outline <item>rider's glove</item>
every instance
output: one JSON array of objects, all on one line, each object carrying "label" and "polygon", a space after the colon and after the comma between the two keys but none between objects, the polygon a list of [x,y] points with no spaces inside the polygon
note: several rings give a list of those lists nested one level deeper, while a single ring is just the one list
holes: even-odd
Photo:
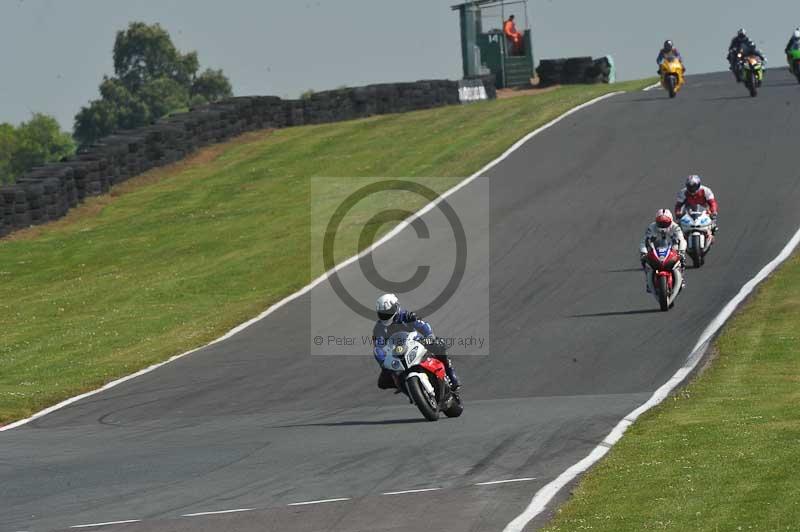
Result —
[{"label": "rider's glove", "polygon": [[417,321],[418,318],[415,312],[408,312],[406,315],[407,322],[413,322]]}]

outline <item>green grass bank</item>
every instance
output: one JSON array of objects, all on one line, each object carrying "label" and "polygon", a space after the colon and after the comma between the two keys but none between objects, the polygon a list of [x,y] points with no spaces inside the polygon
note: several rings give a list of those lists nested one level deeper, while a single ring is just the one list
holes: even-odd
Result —
[{"label": "green grass bank", "polygon": [[[331,195],[347,190],[349,176],[416,177],[440,193],[482,167],[523,135],[577,105],[611,91],[641,89],[653,80],[610,85],[570,86],[530,96],[326,125],[294,128],[251,134],[224,145],[212,147],[177,165],[136,178],[115,189],[111,195],[90,200],[60,222],[21,232],[0,243],[0,424],[23,418],[45,407],[212,340],[302,286],[322,271],[318,265],[310,266],[309,179],[315,176],[331,177]],[[339,259],[357,251],[358,224],[351,224],[340,233]],[[404,208],[419,208],[424,201],[415,196]],[[370,212],[353,212],[365,220]]]},{"label": "green grass bank", "polygon": [[628,532],[652,530],[725,532],[729,531],[800,531],[800,305],[800,255],[796,255],[760,287],[754,296],[729,323],[715,345],[715,357],[708,368],[677,394],[640,418],[606,457],[585,476],[545,532],[589,531]]}]

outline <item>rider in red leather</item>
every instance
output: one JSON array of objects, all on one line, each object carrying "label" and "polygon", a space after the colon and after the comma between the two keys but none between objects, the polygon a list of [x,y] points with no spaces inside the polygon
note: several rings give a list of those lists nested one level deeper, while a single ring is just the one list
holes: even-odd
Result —
[{"label": "rider in red leather", "polygon": [[687,211],[694,207],[700,206],[706,209],[714,222],[714,230],[716,231],[717,225],[718,205],[713,192],[709,187],[702,185],[700,176],[696,175],[689,175],[686,180],[686,186],[678,194],[674,210],[678,218],[684,207]]}]

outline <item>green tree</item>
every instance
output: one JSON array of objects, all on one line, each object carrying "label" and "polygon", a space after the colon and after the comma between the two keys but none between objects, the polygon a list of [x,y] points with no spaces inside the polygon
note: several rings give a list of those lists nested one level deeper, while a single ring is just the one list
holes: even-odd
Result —
[{"label": "green tree", "polygon": [[205,71],[194,79],[191,89],[191,94],[192,98],[200,97],[206,102],[212,102],[232,95],[232,88],[230,82],[221,70],[206,69]]},{"label": "green tree", "polygon": [[114,77],[105,77],[100,86],[101,99],[93,101],[79,111],[75,118],[74,137],[83,144],[91,143],[117,129],[127,129],[147,124],[174,111],[187,108],[191,104],[217,100],[232,95],[231,84],[221,70],[206,69],[203,73],[198,75],[200,67],[197,52],[181,53],[173,44],[167,31],[158,24],[149,25],[142,22],[131,22],[126,30],[117,33],[113,49]]},{"label": "green tree", "polygon": [[0,182],[9,183],[33,167],[49,162],[56,161],[74,152],[75,146],[71,136],[61,130],[57,122],[53,117],[39,113],[34,113],[30,120],[15,127],[9,124],[0,124]]},{"label": "green tree", "polygon": [[148,82],[161,78],[171,78],[186,87],[190,85],[199,67],[199,63],[196,52],[181,54],[175,47],[167,31],[158,24],[148,25],[142,22],[132,22],[126,31],[118,31],[113,49],[113,55],[115,74],[129,89],[136,90]]},{"label": "green tree", "polygon": [[16,134],[14,126],[3,122],[0,126],[0,184],[8,183],[13,181],[13,175],[11,169],[11,161],[16,141]]},{"label": "green tree", "polygon": [[166,77],[151,80],[145,83],[139,92],[141,99],[148,107],[152,115],[158,117],[163,116],[176,110],[188,108],[189,102],[189,92],[186,87],[174,80]]},{"label": "green tree", "polygon": [[119,79],[105,77],[100,86],[101,99],[92,101],[87,107],[83,107],[75,117],[74,136],[84,144],[90,143],[119,129],[128,129],[143,126],[150,122],[152,114],[150,108],[143,100],[132,93]]}]

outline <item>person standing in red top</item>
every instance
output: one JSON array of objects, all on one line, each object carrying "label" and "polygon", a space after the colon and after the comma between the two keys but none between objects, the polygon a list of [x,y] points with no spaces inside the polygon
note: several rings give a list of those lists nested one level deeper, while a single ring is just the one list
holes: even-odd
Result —
[{"label": "person standing in red top", "polygon": [[504,22],[503,31],[507,39],[508,47],[510,55],[522,55],[523,42],[523,36],[516,28],[514,20],[516,16],[510,15],[508,19]]},{"label": "person standing in red top", "polygon": [[713,231],[716,232],[717,228],[718,204],[712,190],[708,187],[703,185],[700,176],[696,175],[691,175],[686,178],[686,185],[678,194],[675,206],[676,216],[680,216],[682,209],[690,210],[694,207],[702,207],[706,209],[710,215],[713,221]]}]

